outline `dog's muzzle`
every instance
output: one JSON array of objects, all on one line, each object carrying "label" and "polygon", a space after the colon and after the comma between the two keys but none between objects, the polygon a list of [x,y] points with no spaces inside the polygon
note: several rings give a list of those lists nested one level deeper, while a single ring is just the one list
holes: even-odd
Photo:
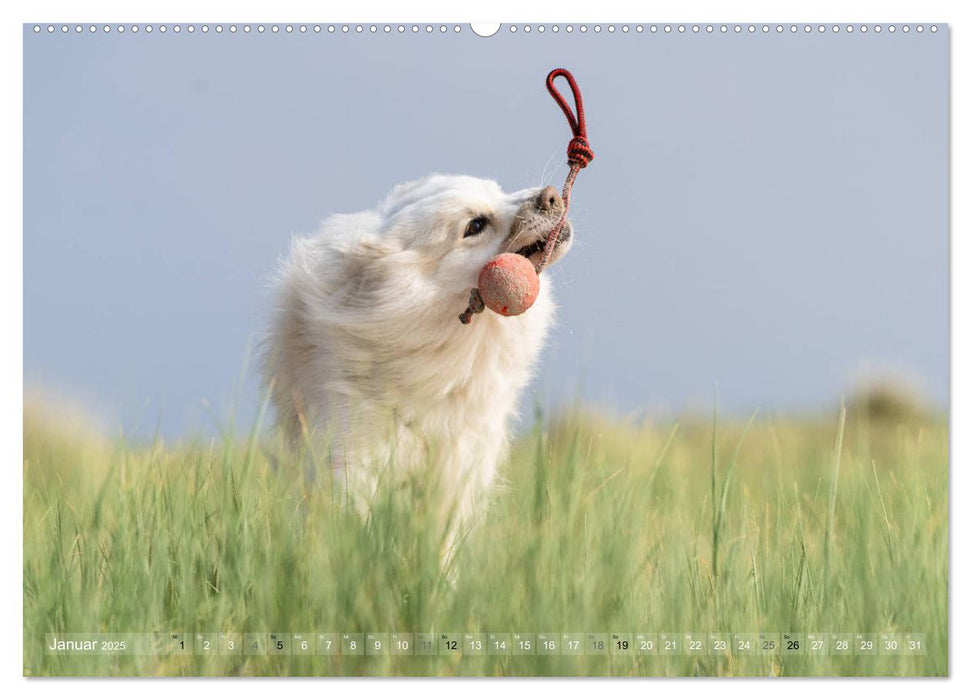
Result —
[{"label": "dog's muzzle", "polygon": [[[555,188],[549,186],[544,188],[534,197],[525,201],[516,216],[510,235],[508,252],[513,252],[529,259],[534,263],[538,262],[545,247],[548,236],[564,212],[564,204],[560,195]],[[572,227],[568,219],[564,223],[556,242],[551,262],[556,260],[562,253],[563,248],[572,240]]]}]

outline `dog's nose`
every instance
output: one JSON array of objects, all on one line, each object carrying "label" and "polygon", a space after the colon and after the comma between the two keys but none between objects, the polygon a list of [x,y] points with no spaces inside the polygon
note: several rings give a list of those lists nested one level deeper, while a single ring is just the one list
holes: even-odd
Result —
[{"label": "dog's nose", "polygon": [[536,199],[536,206],[541,211],[553,214],[558,214],[562,212],[563,208],[562,198],[555,188],[551,186],[547,186],[540,191]]}]

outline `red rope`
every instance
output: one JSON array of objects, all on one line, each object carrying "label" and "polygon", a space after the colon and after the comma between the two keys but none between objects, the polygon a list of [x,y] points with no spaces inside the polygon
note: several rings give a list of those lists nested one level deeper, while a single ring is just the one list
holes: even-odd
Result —
[{"label": "red rope", "polygon": [[[586,129],[585,116],[581,92],[572,75],[567,69],[557,68],[550,72],[546,80],[547,89],[560,107],[567,119],[573,133],[573,137],[568,147],[568,159],[571,165],[576,164],[581,168],[585,167],[595,157],[586,139]],[[562,95],[555,86],[554,81],[558,77],[565,77],[571,89],[576,107],[576,117]]]},{"label": "red rope", "polygon": [[[594,154],[586,138],[586,123],[581,93],[571,73],[564,68],[557,68],[550,72],[546,79],[546,87],[565,115],[569,123],[573,136],[567,147],[568,164],[570,168],[562,190],[563,211],[547,238],[542,255],[536,266],[536,273],[541,272],[549,262],[568,215],[571,191],[578,172],[593,160]],[[463,324],[470,323],[473,315],[481,312],[485,306],[478,289],[472,288],[468,307],[459,317]],[[576,109],[576,115],[554,84],[556,77],[565,77],[572,92]]]},{"label": "red rope", "polygon": [[[570,169],[564,184],[561,197],[564,205],[562,214],[548,236],[542,255],[536,266],[537,273],[543,270],[550,260],[567,217],[569,209],[570,196],[575,179],[580,169],[586,167],[595,156],[586,138],[586,124],[581,92],[570,72],[562,68],[557,68],[550,72],[546,80],[547,89],[559,106],[568,120],[573,136],[567,148],[568,161]],[[576,108],[576,116],[554,83],[554,79],[561,76],[566,78],[572,92]]]}]

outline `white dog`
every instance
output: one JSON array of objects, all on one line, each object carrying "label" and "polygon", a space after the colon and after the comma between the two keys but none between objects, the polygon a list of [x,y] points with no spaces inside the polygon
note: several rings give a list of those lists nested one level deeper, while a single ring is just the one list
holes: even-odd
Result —
[{"label": "white dog", "polygon": [[[294,239],[278,281],[278,303],[264,364],[279,423],[297,441],[328,439],[337,483],[364,511],[380,478],[404,476],[421,465],[439,481],[441,511],[455,529],[480,509],[508,447],[507,426],[545,338],[553,316],[550,277],[543,274],[539,296],[532,307],[519,317],[502,317],[486,309],[465,326],[458,321],[483,265],[500,252],[516,252],[537,262],[550,229],[562,213],[563,201],[552,186],[505,194],[495,182],[470,177],[435,175],[396,187],[374,211],[328,217],[313,237]],[[550,262],[560,259],[571,246],[572,228],[566,223]]]}]

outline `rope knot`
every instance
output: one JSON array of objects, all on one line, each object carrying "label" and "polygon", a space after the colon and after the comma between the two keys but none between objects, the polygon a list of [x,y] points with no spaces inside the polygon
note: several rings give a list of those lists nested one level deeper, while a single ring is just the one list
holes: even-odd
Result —
[{"label": "rope knot", "polygon": [[568,161],[571,165],[576,165],[581,168],[585,168],[594,158],[594,154],[587,140],[584,136],[578,135],[573,137],[569,143],[567,151]]}]

